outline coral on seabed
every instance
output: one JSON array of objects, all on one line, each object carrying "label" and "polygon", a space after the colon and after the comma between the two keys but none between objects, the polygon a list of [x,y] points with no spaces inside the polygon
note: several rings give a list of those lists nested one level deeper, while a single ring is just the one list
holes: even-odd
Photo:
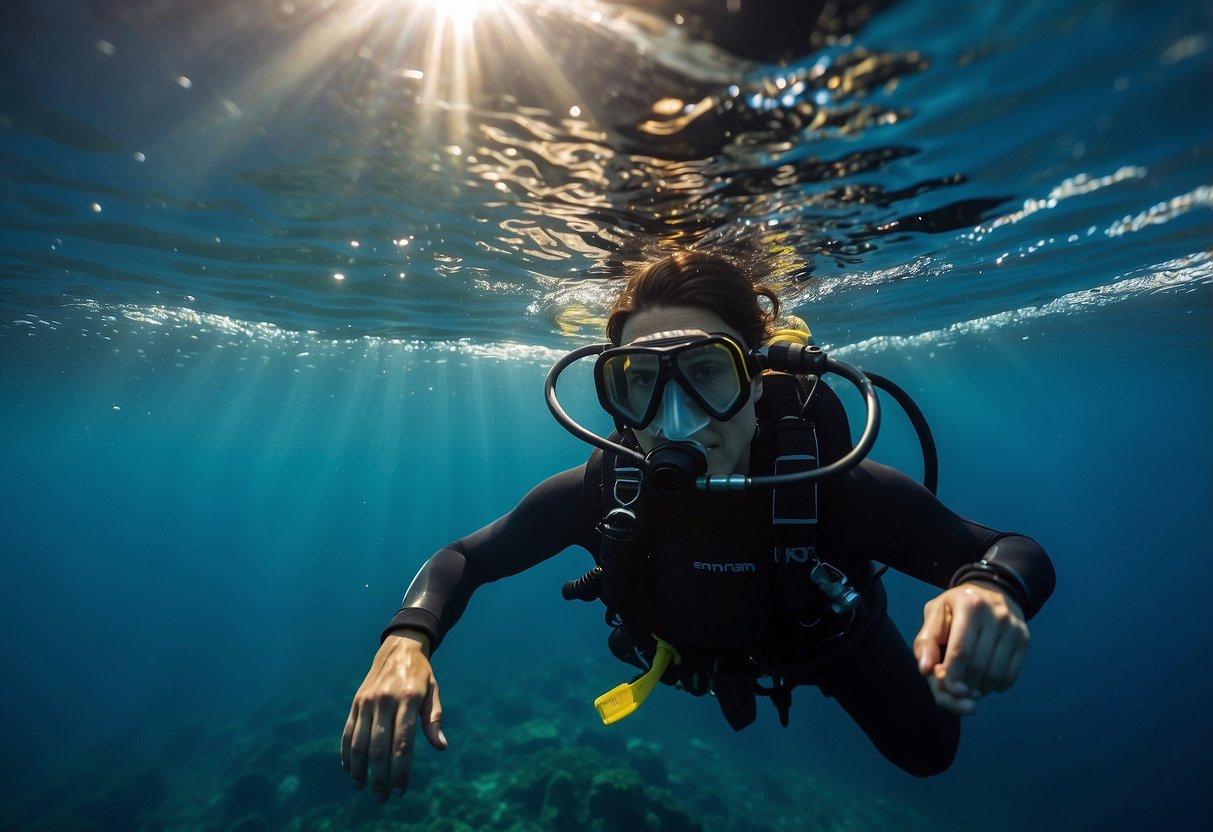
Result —
[{"label": "coral on seabed", "polygon": [[[267,707],[239,722],[216,725],[192,723],[166,738],[154,765],[113,772],[102,755],[79,775],[97,786],[80,800],[66,802],[39,795],[6,810],[11,828],[44,832],[270,832],[597,832],[823,832],[895,829],[924,832],[933,826],[910,809],[878,798],[824,789],[809,774],[783,782],[771,781],[757,752],[752,761],[737,759],[738,745],[725,754],[714,742],[711,724],[698,736],[669,728],[658,703],[626,725],[601,726],[590,705],[601,680],[574,668],[547,668],[531,674],[499,675],[491,691],[464,680],[462,709],[449,700],[443,726],[452,745],[437,754],[420,737],[413,751],[408,793],[377,806],[368,787],[358,791],[340,764],[338,749],[340,718],[349,709],[345,691],[326,699],[291,699],[294,709]],[[535,689],[555,691],[552,701],[533,696]],[[831,812],[824,816],[816,810],[828,798]],[[516,686],[502,687],[501,678],[512,678]],[[445,676],[459,682],[457,669]]]}]

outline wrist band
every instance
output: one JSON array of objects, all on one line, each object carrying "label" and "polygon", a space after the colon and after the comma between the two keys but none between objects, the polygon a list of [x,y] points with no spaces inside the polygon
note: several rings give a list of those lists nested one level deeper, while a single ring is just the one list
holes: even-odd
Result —
[{"label": "wrist band", "polygon": [[1030,614],[1031,608],[1028,602],[1029,596],[1026,586],[1020,576],[1010,568],[984,559],[978,562],[964,565],[955,572],[949,584],[950,589],[966,581],[977,580],[993,584],[1018,604],[1026,617]]}]

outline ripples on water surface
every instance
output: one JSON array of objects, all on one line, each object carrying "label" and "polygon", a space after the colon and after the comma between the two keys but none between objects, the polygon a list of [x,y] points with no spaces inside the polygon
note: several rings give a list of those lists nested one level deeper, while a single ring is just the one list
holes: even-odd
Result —
[{"label": "ripples on water surface", "polygon": [[97,334],[163,323],[292,338],[379,336],[407,341],[560,346],[595,336],[613,278],[655,246],[713,245],[761,263],[786,299],[835,345],[987,325],[1028,315],[1084,315],[1103,304],[1170,292],[1176,313],[1208,310],[1212,121],[1206,94],[1211,61],[1208,3],[987,3],[964,8],[929,2],[859,4],[814,26],[814,5],[733,26],[665,4],[518,2],[483,11],[472,23],[436,22],[431,4],[359,0],[105,3],[20,2],[6,4],[0,130],[4,175],[0,337],[8,341],[72,317]]}]

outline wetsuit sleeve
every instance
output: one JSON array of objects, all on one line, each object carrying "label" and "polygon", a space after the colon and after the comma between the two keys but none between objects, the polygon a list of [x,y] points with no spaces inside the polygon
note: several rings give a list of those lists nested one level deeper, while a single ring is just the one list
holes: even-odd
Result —
[{"label": "wetsuit sleeve", "polygon": [[572,544],[593,551],[593,526],[598,518],[591,518],[583,494],[584,464],[550,477],[530,491],[512,511],[485,527],[444,547],[424,564],[407,590],[400,609],[382,634],[381,639],[401,628],[414,629],[427,635],[434,650],[462,614],[474,590],[482,585],[523,571],[555,555]]},{"label": "wetsuit sleeve", "polygon": [[[845,476],[845,531],[851,553],[887,564],[892,568],[943,589],[963,580],[986,580],[1006,589],[1010,596],[1021,602],[1027,619],[1036,614],[1054,590],[1055,574],[1052,562],[1042,547],[1028,536],[994,530],[956,515],[919,483],[892,468],[867,460]],[[991,568],[986,571],[969,569],[984,560]]]}]

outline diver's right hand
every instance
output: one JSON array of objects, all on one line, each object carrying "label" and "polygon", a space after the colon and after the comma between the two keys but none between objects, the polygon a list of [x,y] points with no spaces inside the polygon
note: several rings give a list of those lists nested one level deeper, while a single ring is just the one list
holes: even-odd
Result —
[{"label": "diver's right hand", "polygon": [[371,668],[355,695],[343,733],[341,750],[343,766],[361,789],[367,782],[368,768],[375,801],[382,804],[390,794],[399,795],[407,791],[417,720],[420,715],[422,731],[434,749],[443,750],[448,746],[441,726],[442,712],[437,684],[428,658],[429,645],[425,635],[410,631],[403,631],[385,639],[375,656]]}]

